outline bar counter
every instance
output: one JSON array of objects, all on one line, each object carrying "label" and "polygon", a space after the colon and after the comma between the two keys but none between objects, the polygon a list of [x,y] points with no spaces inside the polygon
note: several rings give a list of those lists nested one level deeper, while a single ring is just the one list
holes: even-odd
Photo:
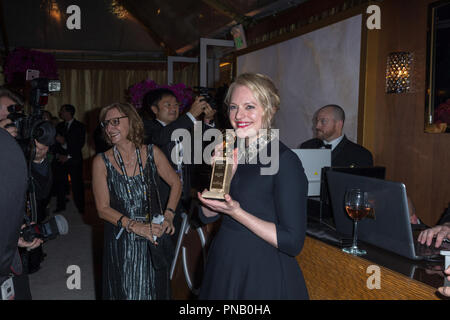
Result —
[{"label": "bar counter", "polygon": [[[304,275],[311,300],[381,300],[434,300],[442,298],[437,292],[436,288],[443,285],[444,281],[443,277],[431,270],[433,266],[439,266],[439,263],[430,263],[410,260],[376,247],[360,243],[360,247],[367,250],[368,254],[362,257],[358,257],[345,253],[341,249],[307,235],[302,252],[296,257]],[[374,270],[379,267],[379,287],[377,289]]]},{"label": "bar counter", "polygon": [[[450,299],[440,295],[437,291],[438,287],[443,286],[444,282],[443,272],[435,269],[443,270],[443,259],[435,261],[419,261],[411,260],[377,247],[359,241],[358,246],[366,250],[368,254],[362,257],[353,256],[342,251],[340,247],[327,240],[317,239],[308,227],[307,234],[302,251],[296,258],[302,270],[311,300],[429,300]],[[182,300],[195,299],[200,286],[209,244],[219,226],[213,224],[200,226],[187,223],[183,233],[171,282],[173,298]],[[314,228],[317,235],[317,224]],[[377,286],[377,272],[379,276]]]}]

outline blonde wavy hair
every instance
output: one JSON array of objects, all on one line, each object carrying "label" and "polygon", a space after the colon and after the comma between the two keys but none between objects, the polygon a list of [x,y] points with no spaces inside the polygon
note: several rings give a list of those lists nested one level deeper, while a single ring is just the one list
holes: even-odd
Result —
[{"label": "blonde wavy hair", "polygon": [[280,109],[280,98],[277,89],[270,78],[265,75],[257,73],[243,73],[238,76],[229,88],[224,101],[228,108],[228,114],[229,112],[229,106],[232,94],[235,88],[239,86],[245,86],[250,90],[257,101],[263,107],[262,128],[266,129],[270,128],[275,114]]},{"label": "blonde wavy hair", "polygon": [[[107,112],[113,109],[117,109],[123,115],[128,117],[129,123],[129,131],[127,139],[134,143],[137,148],[142,145],[144,141],[144,127],[143,122],[136,110],[131,104],[127,103],[121,103],[117,102],[102,108],[100,112],[99,117],[100,122],[104,122]],[[109,145],[113,145],[105,131],[105,128],[103,128],[103,135],[106,141]]]}]

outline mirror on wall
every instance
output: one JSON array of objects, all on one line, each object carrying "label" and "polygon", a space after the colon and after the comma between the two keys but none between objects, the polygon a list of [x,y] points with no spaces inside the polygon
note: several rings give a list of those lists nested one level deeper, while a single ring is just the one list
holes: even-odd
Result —
[{"label": "mirror on wall", "polygon": [[429,5],[428,16],[428,39],[427,72],[426,103],[425,118],[425,131],[432,133],[450,132],[450,36],[450,0],[433,2]]}]

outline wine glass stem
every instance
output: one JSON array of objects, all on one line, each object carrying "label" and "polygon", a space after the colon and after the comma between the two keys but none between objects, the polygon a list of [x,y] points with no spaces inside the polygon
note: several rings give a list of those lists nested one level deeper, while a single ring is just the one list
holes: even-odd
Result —
[{"label": "wine glass stem", "polygon": [[353,248],[357,248],[357,227],[358,225],[357,220],[354,220],[354,229],[353,242],[353,246],[352,246]]}]

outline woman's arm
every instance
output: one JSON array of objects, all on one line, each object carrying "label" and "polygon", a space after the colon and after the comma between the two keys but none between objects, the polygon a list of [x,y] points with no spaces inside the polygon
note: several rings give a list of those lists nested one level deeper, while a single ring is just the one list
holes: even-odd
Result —
[{"label": "woman's arm", "polygon": [[[166,209],[164,213],[165,221],[169,222],[166,233],[174,234],[173,219],[175,214],[169,209],[175,210],[181,195],[182,189],[180,178],[172,167],[167,159],[161,150],[153,144],[153,150],[155,162],[159,176],[170,186],[170,192],[168,201]],[[163,229],[165,229],[166,225],[163,225]]]},{"label": "woman's arm", "polygon": [[307,215],[307,198],[308,182],[301,162],[296,154],[289,150],[280,154],[280,159],[279,170],[275,177],[274,194],[274,198],[278,221],[277,220],[276,228],[279,250],[292,256],[297,256],[300,252],[303,246],[306,233]]},{"label": "woman's arm", "polygon": [[[239,202],[232,199],[230,195],[225,195],[225,201],[219,201],[203,198],[199,192],[198,195],[199,199],[206,207],[202,209],[202,213],[208,222],[215,221],[214,217],[220,212],[227,214],[245,226],[259,237],[268,242],[274,247],[278,248],[276,229],[274,223],[263,220],[244,210],[240,206]],[[233,150],[233,160],[232,177],[233,177],[238,167],[237,154],[237,148]],[[215,148],[215,153],[213,158],[223,156],[222,144],[218,144]]]},{"label": "woman's arm", "polygon": [[152,230],[149,224],[133,221],[121,213],[110,207],[110,199],[109,190],[107,184],[107,174],[106,167],[101,155],[99,154],[94,158],[93,163],[92,179],[93,191],[97,211],[100,218],[116,226],[120,218],[124,216],[121,220],[121,224],[125,228],[129,226],[128,230],[153,241],[152,233],[157,234],[161,232],[161,227],[157,225],[152,225]]},{"label": "woman's arm", "polygon": [[[110,199],[109,190],[107,184],[107,173],[105,164],[100,153],[93,159],[92,180],[93,193],[97,211],[100,218],[111,223],[111,224],[116,225],[122,214],[115,210],[110,207]],[[122,219],[122,225],[127,225],[130,220],[126,217]]]},{"label": "woman's arm", "polygon": [[276,229],[274,223],[263,220],[242,209],[237,201],[233,200],[229,194],[225,195],[225,201],[220,201],[207,199],[202,197],[200,193],[197,194],[201,202],[213,211],[217,212],[221,212],[227,214],[231,217],[245,226],[259,237],[268,242],[274,247],[278,248]]},{"label": "woman's arm", "polygon": [[271,222],[265,221],[242,209],[237,201],[233,200],[229,195],[225,196],[225,202],[206,199],[198,195],[201,202],[212,210],[230,215],[234,219],[242,224],[258,236],[280,250],[292,256],[297,256],[303,245],[306,227],[306,202],[307,184],[303,169],[299,161],[295,154],[285,152],[280,158],[279,172],[277,173],[275,178],[274,195],[275,205],[278,221],[276,224]]}]

